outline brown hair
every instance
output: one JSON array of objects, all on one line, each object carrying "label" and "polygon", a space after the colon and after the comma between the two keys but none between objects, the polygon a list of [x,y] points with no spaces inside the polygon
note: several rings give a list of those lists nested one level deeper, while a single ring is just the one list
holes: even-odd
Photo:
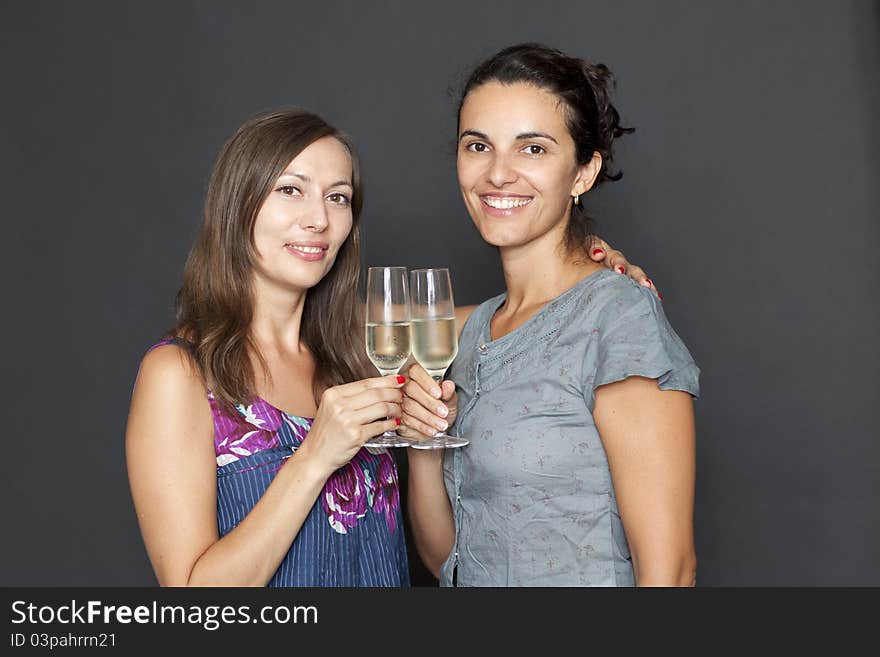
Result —
[{"label": "brown hair", "polygon": [[319,139],[331,135],[347,148],[352,161],[352,230],[338,252],[334,266],[316,286],[307,291],[301,326],[301,339],[315,359],[314,395],[317,401],[321,389],[366,377],[364,349],[355,336],[360,250],[359,220],[363,201],[358,159],[350,139],[316,115],[298,108],[257,115],[245,123],[224,145],[214,165],[207,190],[203,223],[186,262],[183,283],[176,300],[177,323],[172,333],[194,344],[193,355],[204,380],[220,403],[227,408],[252,400],[256,393],[255,375],[250,356],[255,356],[267,376],[265,362],[249,333],[253,315],[252,273],[255,260],[254,225],[261,206],[286,166],[303,150]]}]

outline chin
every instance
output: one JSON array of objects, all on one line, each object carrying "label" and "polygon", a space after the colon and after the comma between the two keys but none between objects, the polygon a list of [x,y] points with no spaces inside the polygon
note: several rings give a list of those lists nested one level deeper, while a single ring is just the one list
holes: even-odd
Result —
[{"label": "chin", "polygon": [[522,231],[513,230],[511,226],[496,225],[491,226],[484,223],[477,226],[483,240],[490,245],[497,247],[509,247],[522,245],[528,241],[528,237],[520,232]]},{"label": "chin", "polygon": [[308,290],[318,285],[329,273],[331,268],[329,266],[326,270],[318,271],[314,270],[310,271],[297,268],[293,271],[289,270],[285,272],[279,277],[283,282],[286,287],[296,290]]}]

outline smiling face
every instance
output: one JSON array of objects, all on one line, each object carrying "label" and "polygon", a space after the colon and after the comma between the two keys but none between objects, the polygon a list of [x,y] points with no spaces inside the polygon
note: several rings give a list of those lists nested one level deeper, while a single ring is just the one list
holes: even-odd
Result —
[{"label": "smiling face", "polygon": [[598,170],[595,160],[578,167],[575,158],[575,144],[566,125],[565,107],[553,94],[538,87],[522,83],[508,84],[492,81],[473,89],[466,97],[461,109],[457,164],[460,189],[470,215],[485,241],[500,247],[522,246],[542,238],[562,243],[573,194],[583,194],[590,187]]},{"label": "smiling face", "polygon": [[315,286],[331,269],[339,251],[352,229],[353,218],[351,202],[353,193],[351,156],[345,146],[334,137],[324,137],[312,143],[291,161],[276,181],[257,214],[253,229],[253,240],[255,247],[255,276],[258,287],[267,285],[296,290],[305,290]]}]

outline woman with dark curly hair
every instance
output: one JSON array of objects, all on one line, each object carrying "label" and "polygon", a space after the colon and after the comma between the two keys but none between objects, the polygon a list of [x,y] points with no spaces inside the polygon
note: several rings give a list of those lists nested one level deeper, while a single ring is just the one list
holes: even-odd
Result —
[{"label": "woman with dark curly hair", "polygon": [[410,368],[403,406],[403,431],[429,434],[455,421],[452,431],[471,440],[468,446],[450,451],[409,449],[409,508],[416,545],[423,560],[444,585],[484,586],[689,585],[695,582],[696,560],[693,539],[695,437],[692,398],[698,394],[699,369],[667,320],[649,281],[641,285],[590,261],[592,231],[583,203],[590,190],[622,176],[612,169],[614,141],[631,130],[623,127],[611,99],[612,78],[608,69],[533,43],[505,49],[478,66],[464,88],[458,116],[458,177],[464,202],[483,239],[499,248],[507,291],[473,309],[461,309],[459,350],[448,380],[439,388],[418,364]]}]

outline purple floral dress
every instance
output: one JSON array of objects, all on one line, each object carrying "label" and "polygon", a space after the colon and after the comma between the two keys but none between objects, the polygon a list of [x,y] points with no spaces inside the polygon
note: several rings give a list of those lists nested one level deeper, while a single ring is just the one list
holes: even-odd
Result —
[{"label": "purple floral dress", "polygon": [[[393,458],[386,452],[374,454],[362,448],[348,464],[332,474],[268,586],[409,586],[407,557],[401,517],[397,470]],[[257,397],[248,405],[238,405],[235,413],[225,412],[209,390],[208,396],[214,419],[217,468],[217,501],[219,534],[223,536],[233,530],[253,508],[286,460],[306,439],[311,426],[311,418],[289,415]],[[173,343],[188,349],[190,344],[178,339],[166,339],[155,346]]]}]

